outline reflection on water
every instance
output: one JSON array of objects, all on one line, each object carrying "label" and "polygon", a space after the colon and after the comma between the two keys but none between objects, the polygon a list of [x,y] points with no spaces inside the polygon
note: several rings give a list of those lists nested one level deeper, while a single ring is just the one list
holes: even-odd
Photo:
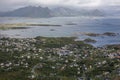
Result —
[{"label": "reflection on water", "polygon": [[[88,17],[55,17],[53,18],[41,18],[43,19],[36,18],[38,19],[30,18],[0,18],[0,23],[34,23],[51,24],[55,24],[62,25],[61,27],[49,26],[32,26],[31,28],[27,29],[4,30],[0,30],[0,34],[9,36],[10,37],[14,37],[18,38],[25,37],[34,37],[38,36],[55,37],[62,37],[75,36],[79,38],[77,39],[83,40],[87,38],[95,39],[98,42],[93,44],[95,46],[102,46],[106,44],[120,44],[120,35],[114,36],[102,36],[94,37],[86,36],[79,33],[82,33],[87,32],[87,33],[91,32],[92,33],[98,33],[111,32],[120,33],[120,19],[118,18],[108,18]],[[71,24],[72,25],[69,25],[67,24]]]}]

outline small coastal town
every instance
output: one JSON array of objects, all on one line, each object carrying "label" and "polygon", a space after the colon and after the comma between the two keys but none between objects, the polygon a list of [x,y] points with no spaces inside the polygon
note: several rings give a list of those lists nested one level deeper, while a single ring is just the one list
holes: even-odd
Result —
[{"label": "small coastal town", "polygon": [[6,38],[4,37],[0,39],[0,80],[120,80],[120,46],[118,45],[110,45],[102,47],[93,47],[92,45],[88,44],[83,41],[78,41],[74,40],[77,38],[73,37],[61,37],[57,38],[51,37],[46,37],[26,38]]},{"label": "small coastal town", "polygon": [[120,80],[120,0],[0,0],[0,80]]}]

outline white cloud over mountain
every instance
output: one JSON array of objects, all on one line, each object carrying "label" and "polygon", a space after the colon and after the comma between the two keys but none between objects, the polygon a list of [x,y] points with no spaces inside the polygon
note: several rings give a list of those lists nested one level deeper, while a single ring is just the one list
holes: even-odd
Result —
[{"label": "white cloud over mountain", "polygon": [[91,7],[104,6],[119,5],[120,5],[120,0],[0,0],[0,11],[5,11],[13,9],[24,6],[32,5],[36,5],[49,6],[62,6],[60,5],[66,6],[81,7]]}]

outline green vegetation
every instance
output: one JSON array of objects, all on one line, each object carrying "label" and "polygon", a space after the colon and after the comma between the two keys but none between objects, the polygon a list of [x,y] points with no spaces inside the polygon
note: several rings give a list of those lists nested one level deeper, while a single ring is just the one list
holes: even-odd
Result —
[{"label": "green vegetation", "polygon": [[84,40],[84,42],[91,43],[96,43],[97,41],[90,38],[88,38]]},{"label": "green vegetation", "polygon": [[120,59],[118,58],[119,54],[119,49],[109,48],[95,48],[92,46],[83,42],[84,41],[75,41],[75,37],[63,37],[57,38],[41,37],[38,37],[34,38],[27,38],[23,39],[9,38],[4,38],[0,39],[0,80],[80,80],[91,80],[89,79],[96,80],[103,80],[107,79],[112,80],[119,80],[120,78],[119,73],[120,75]]},{"label": "green vegetation", "polygon": [[88,36],[95,37],[100,36],[100,34],[96,33],[83,33]]},{"label": "green vegetation", "polygon": [[85,35],[92,37],[105,36],[116,36],[120,34],[118,33],[110,32],[106,32],[102,34],[96,33],[82,33]]}]

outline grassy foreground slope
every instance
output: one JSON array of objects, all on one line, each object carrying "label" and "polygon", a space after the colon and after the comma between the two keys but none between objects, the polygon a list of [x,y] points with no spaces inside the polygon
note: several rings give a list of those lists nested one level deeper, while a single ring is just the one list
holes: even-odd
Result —
[{"label": "grassy foreground slope", "polygon": [[115,56],[111,56],[112,54],[119,53],[120,50],[115,48],[95,48],[92,46],[81,41],[75,41],[75,38],[73,37],[50,38],[46,37],[37,37],[35,38],[25,38],[21,39],[11,38],[4,38],[0,39],[0,80],[80,80],[91,80],[89,79],[96,80],[107,80],[105,79],[112,80],[119,80],[120,78],[120,59]]}]

